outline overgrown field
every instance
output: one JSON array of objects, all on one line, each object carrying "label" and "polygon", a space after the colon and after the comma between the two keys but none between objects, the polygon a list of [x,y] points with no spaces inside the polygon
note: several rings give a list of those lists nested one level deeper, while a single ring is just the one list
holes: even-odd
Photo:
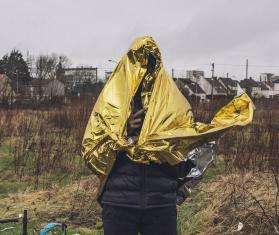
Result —
[{"label": "overgrown field", "polygon": [[[94,102],[94,98],[88,97],[81,100],[77,100],[66,106],[36,110],[28,109],[0,109],[0,219],[18,216],[24,209],[28,209],[30,221],[30,234],[42,227],[46,223],[52,221],[66,222],[70,228],[70,234],[103,234],[98,230],[101,225],[100,220],[100,209],[94,199],[96,194],[97,178],[91,175],[80,156],[81,142],[84,130]],[[200,184],[193,189],[193,193],[179,209],[178,229],[181,234],[233,234],[240,228],[239,234],[271,234],[279,232],[278,198],[279,194],[279,164],[277,159],[279,148],[279,118],[278,101],[269,101],[264,100],[256,102],[256,110],[253,124],[246,127],[232,129],[225,134],[219,142],[220,156],[208,172]],[[219,108],[228,101],[224,100],[220,101],[215,100],[212,104],[193,104],[194,113],[199,121],[208,122]],[[19,229],[0,234],[18,234]],[[11,224],[4,227],[15,226]],[[4,226],[0,225],[0,231]]]}]

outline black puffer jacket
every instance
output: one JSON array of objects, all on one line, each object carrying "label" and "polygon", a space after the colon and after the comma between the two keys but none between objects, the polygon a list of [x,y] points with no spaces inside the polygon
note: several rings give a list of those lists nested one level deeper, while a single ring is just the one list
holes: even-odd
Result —
[{"label": "black puffer jacket", "polygon": [[119,152],[113,168],[109,176],[102,195],[100,198],[101,204],[106,204],[144,209],[158,207],[172,206],[176,205],[176,200],[178,185],[178,178],[186,175],[194,165],[191,161],[184,162],[175,166],[171,166],[168,164],[160,164],[152,163],[148,165],[144,164],[140,164],[132,161],[126,156],[125,152]]}]

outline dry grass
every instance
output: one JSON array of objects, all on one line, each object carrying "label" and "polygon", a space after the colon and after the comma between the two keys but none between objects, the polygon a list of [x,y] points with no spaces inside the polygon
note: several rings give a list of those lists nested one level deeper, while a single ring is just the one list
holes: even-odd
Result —
[{"label": "dry grass", "polygon": [[[278,206],[276,201],[277,193],[277,186],[273,175],[268,173],[234,172],[235,173],[222,174],[210,181],[205,183],[201,183],[194,193],[192,197],[188,199],[184,206],[179,210],[186,211],[186,215],[182,215],[181,222],[181,234],[275,234],[278,229],[278,213],[277,215]],[[237,232],[239,222],[243,223],[243,228]]]},{"label": "dry grass", "polygon": [[[99,217],[99,209],[94,198],[96,185],[89,182],[96,182],[95,178],[83,181],[88,178],[90,173],[84,164],[80,156],[81,138],[95,99],[90,98],[74,102],[67,106],[37,110],[25,109],[0,109],[0,147],[4,145],[9,151],[0,154],[0,217],[6,217],[15,215],[21,212],[23,208],[29,209],[32,220],[38,222],[38,227],[42,221],[58,220],[65,221],[73,226],[94,227]],[[192,197],[180,208],[179,227],[182,234],[231,234],[236,232],[238,222],[242,222],[244,226],[240,234],[273,234],[279,225],[277,210],[277,200],[279,169],[278,155],[279,149],[279,110],[277,110],[278,101],[257,101],[253,124],[246,127],[232,129],[224,135],[220,142],[220,151],[223,157],[226,168],[225,173],[214,173],[215,177],[202,183],[194,192]],[[219,108],[228,101],[223,100],[219,101],[215,100],[213,104],[194,104],[193,108],[198,120],[208,122]]]},{"label": "dry grass", "polygon": [[96,177],[93,176],[86,179],[74,182],[70,185],[62,187],[58,185],[53,185],[51,189],[45,190],[37,190],[35,191],[28,188],[24,191],[9,194],[0,200],[0,214],[2,218],[16,217],[26,208],[28,208],[29,218],[31,225],[34,221],[36,224],[35,230],[40,228],[48,221],[54,221],[65,222],[72,227],[77,227],[95,228],[100,217],[100,208],[94,199],[97,193],[96,188],[98,181]]}]

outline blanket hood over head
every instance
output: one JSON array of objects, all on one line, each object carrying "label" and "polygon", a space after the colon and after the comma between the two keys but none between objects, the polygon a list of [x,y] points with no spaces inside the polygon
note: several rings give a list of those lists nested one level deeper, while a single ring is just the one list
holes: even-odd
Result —
[{"label": "blanket hood over head", "polygon": [[[189,151],[205,142],[218,137],[220,133],[229,128],[235,126],[242,126],[246,125],[252,121],[254,106],[250,98],[245,93],[235,98],[227,105],[217,112],[210,124],[199,123],[194,121],[192,110],[190,105],[186,99],[181,93],[173,80],[166,71],[162,63],[161,54],[159,49],[152,37],[145,36],[136,39],[132,44],[129,50],[122,58],[108,80],[99,97],[95,105],[91,115],[84,135],[82,152],[86,162],[89,166],[101,179],[102,186],[114,163],[117,150],[123,150],[127,151],[130,158],[135,161],[148,164],[150,161],[163,162],[167,162],[173,165],[179,163]],[[146,112],[144,122],[137,142],[133,144],[127,136],[127,121],[131,113],[131,102],[141,82],[142,82],[141,102]],[[156,61],[155,69],[152,74],[146,73],[148,57],[150,53],[155,57]]]}]

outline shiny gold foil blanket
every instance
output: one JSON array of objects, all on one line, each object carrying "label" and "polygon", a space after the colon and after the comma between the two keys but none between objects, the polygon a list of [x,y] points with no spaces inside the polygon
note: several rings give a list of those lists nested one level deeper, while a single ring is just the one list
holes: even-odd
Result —
[{"label": "shiny gold foil blanket", "polygon": [[[192,110],[190,105],[186,98],[181,94],[174,81],[168,74],[163,65],[160,50],[152,37],[146,36],[135,39],[129,50],[122,58],[108,80],[99,97],[94,107],[86,128],[82,144],[83,145],[82,152],[84,159],[93,172],[98,175],[101,181],[101,189],[104,184],[116,158],[116,152],[119,150],[127,151],[129,157],[134,161],[147,164],[151,161],[160,162],[167,162],[172,165],[176,164],[183,160],[186,154],[194,148],[210,140],[218,138],[224,131],[234,126],[243,126],[249,124],[253,119],[254,106],[249,96],[245,93],[235,98],[228,104],[219,110],[209,124],[200,123],[194,121]],[[132,111],[131,103],[139,85],[142,81],[142,86],[141,99],[143,106],[146,111],[141,131],[137,141],[132,141],[127,136],[127,121]],[[151,53],[156,59],[155,71],[151,74],[146,73],[148,56]]]}]

